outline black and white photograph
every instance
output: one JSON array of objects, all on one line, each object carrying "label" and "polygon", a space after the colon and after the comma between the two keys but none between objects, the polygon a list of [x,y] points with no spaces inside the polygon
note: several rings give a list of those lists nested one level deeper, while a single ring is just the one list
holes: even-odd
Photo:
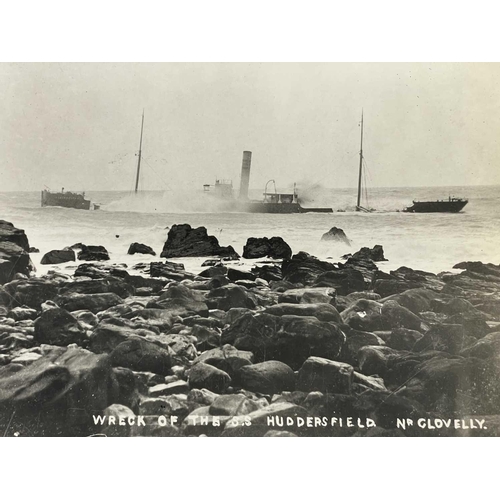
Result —
[{"label": "black and white photograph", "polygon": [[499,88],[500,66],[494,63],[1,63],[0,84],[4,98],[1,120],[0,269],[0,431],[3,436],[210,437],[398,437],[498,436],[500,432],[500,268],[498,221],[500,214]]},{"label": "black and white photograph", "polygon": [[[455,443],[455,458],[473,470],[481,460],[467,460],[464,443],[490,442],[500,434],[500,141],[500,64],[495,61],[492,20],[478,4],[474,13],[420,4],[406,9],[363,3],[340,9],[335,2],[300,5],[255,2],[250,5],[229,2],[131,5],[93,2],[70,9],[57,2],[6,12],[0,75],[0,433],[8,447],[2,457],[25,477],[13,485],[40,487],[33,475],[40,468],[42,482],[66,467],[112,475],[109,462],[123,462],[117,473],[137,471],[141,461],[152,484],[167,470],[185,487],[218,487],[214,473],[248,481],[248,471],[269,477],[276,486],[295,484],[290,467],[333,482],[354,471],[356,487],[374,486],[367,478],[406,476],[406,468],[426,465],[426,481],[442,474],[444,443]],[[347,439],[359,437],[397,438],[382,443],[423,443],[425,458],[407,461],[414,448],[403,447],[389,466],[377,441]],[[46,441],[34,438],[114,437],[110,440],[86,439],[48,456]],[[114,483],[127,491],[135,484],[131,477]],[[261,437],[296,437],[300,440],[265,440]],[[171,473],[175,462],[188,477]],[[148,455],[133,445],[148,442]],[[481,29],[474,32],[475,16],[481,17]]]}]

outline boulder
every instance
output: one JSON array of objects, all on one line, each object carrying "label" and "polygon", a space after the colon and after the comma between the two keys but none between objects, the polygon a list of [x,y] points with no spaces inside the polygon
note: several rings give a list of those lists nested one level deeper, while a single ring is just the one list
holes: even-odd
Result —
[{"label": "boulder", "polygon": [[47,301],[55,299],[57,296],[57,288],[55,284],[40,278],[32,278],[34,279],[20,281],[16,284],[12,294],[14,298],[15,303],[33,308],[39,310],[41,309],[41,304]]},{"label": "boulder", "polygon": [[211,365],[201,362],[199,362],[190,369],[188,373],[188,380],[190,388],[194,388],[201,389],[205,388],[216,393],[224,393],[231,383],[231,377],[225,372]]},{"label": "boulder", "polygon": [[67,295],[59,295],[54,300],[58,306],[69,311],[82,310],[84,309],[96,313],[103,311],[109,308],[123,303],[123,300],[117,295],[113,293],[100,293],[88,294],[70,293]]},{"label": "boulder", "polygon": [[73,261],[75,261],[75,252],[71,249],[65,249],[61,250],[52,250],[46,253],[42,258],[40,262],[43,265],[50,265],[63,263]]},{"label": "boulder", "polygon": [[349,394],[351,391],[354,369],[351,365],[319,357],[311,356],[303,364],[298,373],[298,381],[297,386],[298,390],[306,392],[319,391],[323,393],[332,393]]},{"label": "boulder", "polygon": [[264,313],[280,316],[288,315],[303,316],[311,316],[325,322],[343,323],[341,316],[333,305],[325,303],[299,304],[279,303],[266,308]]},{"label": "boulder", "polygon": [[238,260],[239,256],[231,246],[225,247],[221,247],[216,237],[207,235],[207,229],[203,226],[193,229],[189,224],[182,224],[178,225],[173,225],[169,231],[167,239],[162,250],[161,257],[167,258],[180,257],[192,257],[211,256],[230,257]]},{"label": "boulder", "polygon": [[334,271],[338,269],[334,264],[321,260],[305,252],[300,252],[294,255],[293,255],[291,259],[282,261],[282,278],[292,283],[301,283],[304,285],[312,285],[320,275],[328,271]]},{"label": "boulder", "polygon": [[227,271],[227,278],[231,281],[236,282],[234,281],[244,280],[255,281],[256,277],[255,273],[240,270],[240,269],[233,268],[228,266]]},{"label": "boulder", "polygon": [[415,345],[418,341],[424,337],[424,334],[418,331],[405,328],[397,328],[393,329],[389,338],[386,342],[388,347],[398,350],[412,350]]},{"label": "boulder", "polygon": [[26,235],[24,230],[17,228],[11,223],[4,220],[0,220],[0,243],[9,242],[14,244],[20,247],[27,252],[29,252],[30,246]]},{"label": "boulder", "polygon": [[96,246],[92,245],[87,245],[79,244],[81,250],[78,252],[77,257],[78,260],[91,261],[103,261],[110,260],[109,254],[105,247],[100,245]]},{"label": "boulder", "polygon": [[73,343],[80,344],[87,338],[84,330],[80,325],[77,319],[64,309],[54,308],[43,312],[34,323],[34,337],[36,341],[42,344],[47,344],[59,346],[66,346]]},{"label": "boulder", "polygon": [[358,251],[354,253],[351,257],[352,259],[363,260],[370,260],[375,262],[380,261],[385,261],[389,260],[385,258],[383,248],[381,245],[375,245],[371,250],[367,247],[363,247]]},{"label": "boulder", "polygon": [[224,311],[227,311],[233,308],[240,308],[255,309],[257,302],[254,295],[244,287],[234,284],[229,284],[214,289],[209,292],[206,297],[209,309],[220,309]]},{"label": "boulder", "polygon": [[211,365],[229,374],[233,379],[240,368],[253,363],[254,355],[252,352],[239,350],[227,343],[226,345],[208,350],[202,353],[194,362],[195,364],[201,362]]},{"label": "boulder", "polygon": [[366,299],[359,299],[340,313],[342,320],[350,327],[357,330],[368,331],[383,330],[384,324],[382,320],[382,305],[378,302]]},{"label": "boulder", "polygon": [[292,255],[292,251],[289,245],[280,237],[273,237],[269,239],[267,237],[259,238],[248,238],[243,250],[243,258],[253,259],[258,258],[266,257],[280,259],[278,258],[286,259],[290,259]]},{"label": "boulder", "polygon": [[257,410],[261,407],[260,405],[243,394],[229,394],[217,396],[211,404],[209,410],[209,415],[232,416],[246,415]]},{"label": "boulder", "polygon": [[63,284],[59,289],[59,294],[64,295],[68,295],[72,293],[83,294],[94,294],[113,293],[124,299],[135,294],[135,289],[123,279],[111,276],[107,278],[100,278],[89,280],[77,280]]},{"label": "boulder", "polygon": [[464,328],[462,325],[447,324],[436,324],[431,327],[427,333],[414,344],[413,349],[414,352],[419,352],[431,349],[437,351],[444,351],[453,354],[458,354],[466,346],[466,338]]},{"label": "boulder", "polygon": [[[96,355],[82,349],[73,348],[69,349],[58,348],[24,368],[18,369],[13,364],[0,368],[0,429],[3,434],[13,435],[17,431],[26,436],[73,436],[88,435],[95,432],[92,415],[98,413],[116,401],[118,387],[107,355]],[[15,421],[11,421],[13,411],[15,411]]]},{"label": "boulder", "polygon": [[350,267],[344,267],[343,269],[327,271],[321,274],[313,281],[312,286],[315,287],[333,287],[339,295],[347,295],[354,292],[359,292],[365,290],[367,286],[362,272],[357,269]]},{"label": "boulder", "polygon": [[126,254],[133,255],[137,253],[144,254],[149,254],[155,256],[156,254],[152,248],[144,244],[143,244],[135,242],[130,245],[130,246]]},{"label": "boulder", "polygon": [[436,291],[423,288],[412,288],[396,294],[387,296],[379,302],[383,303],[389,301],[394,301],[416,314],[426,311],[432,311],[432,304],[439,295]]},{"label": "boulder", "polygon": [[383,328],[406,328],[421,331],[425,329],[421,319],[405,307],[401,306],[395,301],[385,301],[382,306],[381,315]]},{"label": "boulder", "polygon": [[290,289],[285,291],[279,296],[278,301],[280,303],[285,303],[300,304],[298,303],[313,304],[326,303],[335,306],[336,304],[336,289],[329,287],[322,288],[306,288]]},{"label": "boulder", "polygon": [[340,353],[346,337],[337,324],[329,322],[322,322],[314,317],[286,316],[277,316],[265,313],[261,313],[254,315],[249,314],[241,317],[222,332],[222,343],[231,343],[238,349],[254,352],[256,362],[266,361],[274,359],[286,363],[293,369],[298,369],[309,356],[314,355],[320,356],[330,359],[336,359]]},{"label": "boulder", "polygon": [[142,338],[137,337],[120,343],[111,351],[110,358],[113,365],[131,369],[135,371],[144,371],[167,375],[171,366],[171,358],[168,350]]},{"label": "boulder", "polygon": [[242,366],[237,373],[237,377],[235,381],[244,389],[257,393],[272,395],[284,391],[293,391],[295,387],[295,376],[293,371],[287,364],[275,360],[271,360],[251,365]]},{"label": "boulder", "polygon": [[350,246],[350,241],[342,229],[336,227],[332,227],[328,232],[323,234],[320,241],[337,242],[344,243]]},{"label": "boulder", "polygon": [[12,280],[17,273],[21,273],[28,276],[33,268],[28,252],[20,246],[9,241],[0,241],[0,284],[7,283]]}]

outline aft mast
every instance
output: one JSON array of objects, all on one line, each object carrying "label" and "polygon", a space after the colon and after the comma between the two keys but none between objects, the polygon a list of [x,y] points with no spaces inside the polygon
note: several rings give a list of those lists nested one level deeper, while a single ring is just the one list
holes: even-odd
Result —
[{"label": "aft mast", "polygon": [[359,152],[360,158],[359,169],[358,190],[356,210],[357,211],[364,211],[365,209],[360,205],[361,201],[361,196],[362,176],[362,172],[363,150],[363,111],[362,109],[361,126],[361,139],[360,154]]},{"label": "aft mast", "polygon": [[143,128],[144,120],[144,111],[143,109],[141,128],[140,140],[140,144],[138,156],[138,161],[136,178],[135,189],[135,193],[139,192],[138,191],[138,189],[140,170],[141,159],[142,149]]}]

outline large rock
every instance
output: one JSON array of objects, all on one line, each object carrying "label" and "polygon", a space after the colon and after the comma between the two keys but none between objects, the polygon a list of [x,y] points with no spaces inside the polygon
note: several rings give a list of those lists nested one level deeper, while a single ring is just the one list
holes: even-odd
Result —
[{"label": "large rock", "polygon": [[171,358],[168,350],[146,340],[139,338],[133,338],[120,343],[112,350],[110,356],[113,366],[118,366],[130,369],[136,371],[143,371],[157,373],[161,375],[168,375],[171,365]]},{"label": "large rock", "polygon": [[253,364],[254,356],[252,352],[239,350],[227,343],[226,345],[205,351],[194,361],[195,364],[201,362],[211,365],[229,374],[232,379],[241,367]]},{"label": "large rock", "polygon": [[346,338],[338,325],[330,322],[322,322],[315,317],[285,316],[276,316],[264,313],[254,315],[248,314],[241,317],[224,330],[222,336],[222,343],[231,343],[238,349],[254,352],[256,362],[274,359],[284,362],[294,369],[298,369],[308,357],[312,355],[320,356],[330,359],[336,359],[339,355]]},{"label": "large rock", "polygon": [[6,286],[11,290],[11,292],[14,298],[14,302],[18,304],[34,308],[40,311],[42,303],[49,300],[53,300],[57,294],[57,288],[55,284],[40,278],[34,278],[29,280],[15,283],[15,288],[11,289],[11,285],[14,285],[14,282]]},{"label": "large rock", "polygon": [[207,301],[210,308],[223,310],[224,311],[228,311],[233,308],[240,308],[255,309],[257,302],[255,296],[244,287],[234,284],[229,284],[211,290],[207,295]]},{"label": "large rock", "polygon": [[322,274],[328,271],[334,271],[338,269],[333,263],[322,261],[315,257],[305,252],[300,252],[294,255],[293,255],[291,259],[282,261],[282,273],[283,279],[293,283],[301,283],[304,285],[312,285],[317,278]]},{"label": "large rock", "polygon": [[352,304],[340,313],[342,320],[353,329],[365,331],[369,331],[384,330],[384,325],[382,319],[382,305],[378,302],[366,299],[358,299]]},{"label": "large rock", "polygon": [[57,296],[54,301],[61,307],[69,311],[84,310],[88,310],[94,313],[100,312],[117,305],[123,303],[123,300],[117,295],[113,293],[101,293],[89,294],[69,293],[71,294]]},{"label": "large rock", "polygon": [[37,342],[45,344],[49,344],[59,346],[66,346],[75,343],[79,344],[86,339],[85,331],[80,325],[76,318],[64,309],[55,308],[44,311],[34,324],[34,337]]},{"label": "large rock", "polygon": [[332,227],[328,232],[323,234],[321,238],[321,241],[336,242],[344,243],[350,246],[350,241],[342,229],[336,227]]},{"label": "large rock", "polygon": [[278,301],[280,303],[288,303],[297,304],[301,303],[310,304],[326,303],[336,306],[336,289],[329,287],[325,287],[323,288],[305,288],[291,289],[287,290],[279,296]]},{"label": "large rock", "polygon": [[130,246],[127,253],[130,255],[133,255],[137,253],[144,254],[149,254],[155,256],[156,254],[152,248],[144,244],[143,244],[135,242],[130,245]]},{"label": "large rock", "polygon": [[78,280],[66,283],[59,288],[59,293],[62,295],[68,295],[72,293],[83,294],[92,294],[113,293],[122,298],[125,298],[135,294],[135,288],[123,279],[111,276],[107,278],[101,278],[89,280]]},{"label": "large rock", "polygon": [[260,405],[243,394],[229,394],[217,396],[210,406],[209,411],[209,415],[235,416],[246,415],[261,408]]},{"label": "large rock", "polygon": [[379,302],[383,303],[391,300],[408,309],[413,313],[418,314],[424,311],[428,311],[432,310],[432,303],[439,295],[436,291],[423,288],[412,288],[397,294],[391,295],[386,297]]},{"label": "large rock", "polygon": [[267,237],[259,238],[252,238],[248,238],[243,250],[243,257],[249,259],[262,258],[262,257],[290,259],[292,255],[292,251],[289,245],[280,237],[273,237],[269,239]]},{"label": "large rock", "polygon": [[265,313],[280,316],[288,315],[303,316],[311,316],[325,322],[343,323],[341,316],[333,305],[324,303],[300,304],[281,303],[270,306],[265,309]]},{"label": "large rock", "polygon": [[319,391],[323,393],[332,393],[349,394],[351,391],[354,369],[351,365],[319,357],[312,356],[308,358],[299,370],[298,379],[298,390],[306,392]]},{"label": "large rock", "polygon": [[104,246],[98,245],[87,245],[79,244],[80,250],[77,255],[78,260],[91,261],[105,261],[110,259],[108,252]]},{"label": "large rock", "polygon": [[363,247],[358,251],[353,254],[351,258],[359,260],[371,260],[375,262],[380,261],[385,261],[389,260],[385,258],[383,248],[381,245],[376,245],[371,249],[367,247]]},{"label": "large rock", "polygon": [[335,289],[339,295],[347,295],[354,292],[359,292],[365,290],[367,286],[362,272],[358,269],[352,267],[348,267],[347,264],[341,269],[328,271],[321,274],[313,281],[312,286],[317,287],[331,287]]},{"label": "large rock", "polygon": [[29,252],[30,245],[29,244],[28,239],[24,231],[24,230],[17,228],[11,223],[4,220],[0,220],[0,243],[9,242],[14,244],[20,247],[27,252]]},{"label": "large rock", "polygon": [[17,273],[20,273],[28,276],[30,272],[33,268],[31,262],[28,252],[16,244],[8,241],[0,241],[0,284],[4,284],[12,280]]},{"label": "large rock", "polygon": [[466,337],[463,325],[443,324],[436,324],[431,327],[427,333],[414,344],[413,351],[418,352],[429,349],[448,352],[452,354],[458,354],[465,347]]},{"label": "large rock", "polygon": [[[12,435],[16,432],[26,436],[75,436],[92,434],[95,430],[92,416],[114,403],[118,392],[117,384],[107,355],[96,355],[82,349],[73,349],[57,348],[24,368],[19,369],[13,364],[0,368],[0,430],[3,435]],[[11,418],[15,410],[15,419]]]},{"label": "large rock", "polygon": [[189,387],[194,388],[201,389],[205,388],[216,393],[224,393],[231,383],[231,377],[226,372],[206,363],[201,362],[196,364],[189,370],[188,377]]},{"label": "large rock", "polygon": [[63,263],[73,261],[75,261],[75,254],[74,250],[70,249],[64,249],[62,250],[52,250],[46,253],[42,258],[40,262],[43,265],[51,265]]},{"label": "large rock", "polygon": [[253,392],[272,395],[284,391],[293,391],[295,387],[295,378],[293,370],[287,364],[275,360],[271,360],[252,365],[248,365],[241,367],[237,374],[237,381],[242,388]]},{"label": "large rock", "polygon": [[162,250],[161,257],[168,258],[178,257],[213,256],[230,257],[238,260],[239,256],[231,246],[225,247],[221,247],[216,237],[208,235],[205,227],[200,227],[193,229],[189,224],[181,224],[179,225],[173,225],[169,231],[167,239]]}]

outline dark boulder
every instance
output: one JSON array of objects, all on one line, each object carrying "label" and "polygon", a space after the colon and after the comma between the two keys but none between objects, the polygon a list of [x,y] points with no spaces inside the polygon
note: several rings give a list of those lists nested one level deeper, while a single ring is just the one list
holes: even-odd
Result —
[{"label": "dark boulder", "polygon": [[240,368],[253,363],[254,356],[252,352],[239,350],[227,343],[226,345],[205,351],[194,361],[194,364],[201,362],[211,365],[229,374],[233,378]]},{"label": "dark boulder", "polygon": [[356,330],[369,331],[384,330],[384,324],[382,318],[382,305],[378,302],[372,300],[362,299],[358,299],[343,311],[340,314],[341,318],[347,325]]},{"label": "dark boulder", "polygon": [[93,245],[85,245],[79,244],[81,250],[78,252],[77,257],[78,260],[91,261],[105,261],[110,259],[108,252],[104,246],[98,245],[97,246]]},{"label": "dark boulder", "polygon": [[218,276],[224,276],[226,275],[228,271],[227,267],[226,267],[221,264],[221,265],[212,266],[205,269],[198,274],[198,276],[209,278],[215,277]]},{"label": "dark boulder", "polygon": [[282,271],[279,266],[267,265],[260,266],[256,266],[251,269],[252,273],[262,279],[268,282],[275,281],[281,281],[283,278]]},{"label": "dark boulder", "polygon": [[405,328],[396,328],[393,329],[389,338],[386,342],[387,346],[393,349],[400,350],[412,350],[415,345],[418,341],[424,337],[424,334],[418,331]]},{"label": "dark boulder", "polygon": [[57,295],[57,289],[56,285],[41,278],[34,278],[29,280],[16,283],[12,294],[14,298],[14,302],[18,304],[23,305],[39,310],[41,309],[41,304],[49,300],[53,300]]},{"label": "dark boulder", "polygon": [[75,261],[75,252],[71,249],[65,249],[61,250],[54,250],[50,251],[43,256],[40,262],[43,265],[47,265],[58,264],[71,261]]},{"label": "dark boulder", "polygon": [[28,252],[20,246],[12,242],[4,240],[5,241],[0,241],[0,284],[7,283],[12,280],[17,273],[22,273],[28,277],[33,268]]},{"label": "dark boulder", "polygon": [[211,256],[230,257],[238,260],[239,256],[231,246],[225,247],[221,247],[216,237],[208,235],[205,227],[192,228],[187,224],[181,224],[179,225],[173,225],[169,231],[167,239],[162,250],[161,257],[167,258],[180,257],[192,257]]},{"label": "dark boulder", "polygon": [[313,304],[326,303],[335,306],[336,302],[336,289],[329,287],[322,288],[298,288],[286,290],[279,296],[278,301],[280,303],[286,303],[297,304],[301,303],[306,304]]},{"label": "dark boulder", "polygon": [[360,270],[350,267],[344,267],[343,269],[333,270],[325,272],[316,277],[312,284],[313,287],[331,287],[335,289],[339,295],[347,295],[351,293],[365,290],[367,287],[363,274]]},{"label": "dark boulder", "polygon": [[201,362],[194,365],[188,372],[188,381],[191,388],[203,389],[204,388],[217,393],[224,393],[231,383],[231,377],[225,372],[211,365]]},{"label": "dark boulder", "polygon": [[319,276],[328,271],[334,271],[339,269],[333,263],[322,261],[315,257],[305,252],[300,252],[294,255],[293,255],[291,259],[282,261],[282,278],[292,283],[301,283],[304,285],[312,285]]},{"label": "dark boulder", "polygon": [[424,311],[428,311],[432,310],[432,303],[439,295],[436,291],[423,288],[413,288],[400,293],[388,296],[380,301],[382,303],[391,300],[408,309],[413,313],[418,314]]},{"label": "dark boulder", "polygon": [[71,294],[57,296],[54,300],[58,306],[69,311],[84,310],[88,310],[94,313],[97,313],[105,310],[109,308],[123,303],[123,300],[117,295],[113,293],[101,293],[89,294],[69,293]]},{"label": "dark boulder", "polygon": [[73,293],[82,294],[94,294],[113,293],[122,298],[125,298],[134,295],[135,291],[134,287],[121,278],[111,277],[110,277],[101,279],[101,278],[89,280],[79,280],[66,283],[59,288],[59,294],[64,295],[68,295]]},{"label": "dark boulder", "polygon": [[59,346],[66,346],[74,343],[81,344],[86,338],[85,332],[75,317],[65,310],[58,308],[53,308],[44,311],[38,319],[34,323],[34,337],[37,342],[47,344]]},{"label": "dark boulder", "polygon": [[289,245],[280,237],[273,237],[269,239],[267,237],[259,238],[248,238],[243,250],[243,258],[253,259],[258,258],[266,257],[280,259],[278,258],[286,259],[290,259],[292,255],[292,251]]},{"label": "dark boulder", "polygon": [[248,365],[241,367],[237,373],[235,383],[238,383],[242,388],[252,392],[271,395],[285,391],[293,391],[295,387],[295,376],[293,370],[286,364],[282,362],[273,360],[263,362],[252,365]]},{"label": "dark boulder", "polygon": [[246,415],[261,408],[257,403],[243,394],[227,394],[225,395],[221,395],[216,398],[210,406],[209,411],[209,415],[232,416]]},{"label": "dark boulder", "polygon": [[167,375],[171,367],[171,358],[168,350],[147,340],[139,338],[133,338],[120,343],[111,351],[110,358],[113,366],[128,368],[134,371],[142,371],[156,373],[162,375]]},{"label": "dark boulder", "polygon": [[466,345],[466,337],[463,325],[445,324],[437,324],[432,326],[426,334],[414,344],[413,349],[414,352],[419,352],[431,349],[437,351],[444,351],[453,354],[458,354]]},{"label": "dark boulder", "polygon": [[332,242],[330,241],[344,243],[350,246],[350,241],[342,229],[336,227],[332,227],[328,232],[323,234],[321,238],[321,241],[325,241]]},{"label": "dark boulder", "polygon": [[381,311],[382,321],[382,329],[387,328],[391,329],[394,328],[406,328],[420,331],[425,330],[425,326],[419,317],[408,309],[400,305],[395,301],[390,301],[390,300],[383,303]]},{"label": "dark boulder", "polygon": [[256,277],[257,277],[254,273],[250,272],[244,271],[230,267],[228,268],[227,269],[227,278],[231,281],[246,280],[255,281]]},{"label": "dark boulder", "polygon": [[255,309],[257,302],[254,295],[244,287],[234,284],[228,284],[212,290],[207,294],[207,302],[209,307],[213,309],[220,309],[224,311],[227,311],[233,308],[240,308]]},{"label": "dark boulder", "polygon": [[27,252],[29,252],[30,246],[26,235],[24,230],[17,228],[11,223],[4,220],[0,220],[0,243],[9,242],[14,244],[20,247]]},{"label": "dark boulder", "polygon": [[311,316],[317,318],[321,321],[339,323],[343,323],[341,316],[333,305],[324,303],[308,304],[306,303],[300,304],[279,303],[266,308],[265,311],[267,314],[271,314],[279,316],[289,315],[304,316]]},{"label": "dark boulder", "polygon": [[243,315],[222,332],[222,343],[231,343],[238,349],[253,352],[257,362],[273,359],[284,362],[294,369],[298,369],[307,358],[312,355],[320,356],[330,359],[336,359],[340,353],[346,337],[337,324],[326,322],[322,322],[315,317],[285,316],[276,316],[264,313],[253,315]]},{"label": "dark boulder", "polygon": [[130,246],[126,254],[133,255],[137,253],[144,254],[149,254],[155,256],[156,254],[152,248],[144,244],[143,244],[135,242],[130,245]]},{"label": "dark boulder", "polygon": [[[0,430],[3,435],[12,435],[17,431],[24,436],[77,436],[93,434],[95,430],[92,416],[116,401],[118,391],[117,384],[107,355],[96,355],[82,349],[72,349],[58,348],[22,369],[16,369],[11,365],[0,368]],[[15,410],[15,422],[11,419]]]},{"label": "dark boulder", "polygon": [[298,373],[298,390],[306,392],[319,391],[323,393],[331,393],[350,394],[354,370],[352,366],[348,364],[319,357],[310,356],[303,364]]},{"label": "dark boulder", "polygon": [[150,276],[154,278],[166,278],[171,280],[180,281],[187,279],[193,279],[195,275],[191,273],[186,272],[183,263],[163,262],[150,262]]},{"label": "dark boulder", "polygon": [[385,261],[389,260],[385,258],[383,248],[381,245],[376,245],[371,249],[367,247],[363,247],[358,251],[354,253],[351,257],[351,259],[362,260],[370,260],[375,262],[380,261]]}]

